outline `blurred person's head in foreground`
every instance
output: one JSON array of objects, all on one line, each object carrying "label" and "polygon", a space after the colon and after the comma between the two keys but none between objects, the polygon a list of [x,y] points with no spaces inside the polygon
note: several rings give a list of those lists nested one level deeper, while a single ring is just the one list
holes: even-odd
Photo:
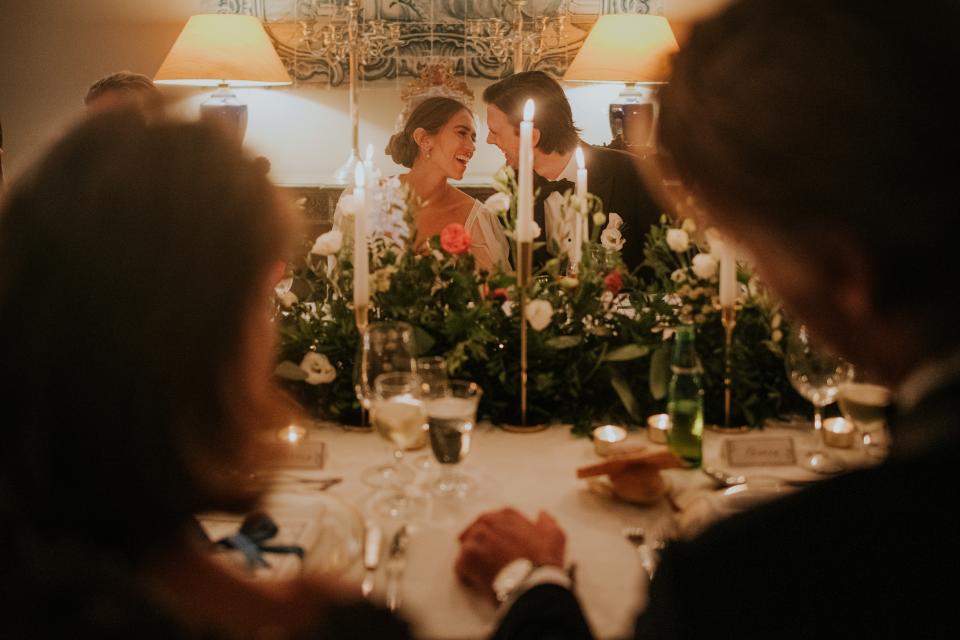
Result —
[{"label": "blurred person's head in foreground", "polygon": [[960,148],[960,119],[942,91],[960,76],[960,41],[953,33],[960,22],[960,4],[943,0],[924,3],[923,11],[893,13],[876,4],[851,0],[742,0],[696,26],[674,61],[673,77],[662,93],[659,138],[684,183],[695,195],[710,222],[740,242],[754,257],[761,277],[776,290],[791,310],[844,353],[895,383],[919,363],[955,346],[960,335],[942,305],[960,277],[960,262],[954,259],[956,215],[960,200],[954,162],[947,162],[942,151]]},{"label": "blurred person's head in foreground", "polygon": [[125,71],[120,71],[106,76],[93,83],[89,88],[84,98],[84,104],[92,111],[96,111],[123,106],[135,105],[147,112],[158,112],[162,108],[164,100],[163,95],[150,78],[142,74]]},{"label": "blurred person's head in foreground", "polygon": [[254,461],[260,431],[282,425],[283,413],[271,384],[274,342],[269,307],[279,261],[285,257],[294,222],[260,167],[214,126],[147,120],[138,108],[97,112],[66,134],[7,194],[0,216],[0,400],[0,513],[28,528],[37,545],[59,538],[79,540],[99,548],[113,548],[134,560],[145,549],[179,542],[194,513],[210,509],[240,511],[250,508],[260,496],[242,480]]}]

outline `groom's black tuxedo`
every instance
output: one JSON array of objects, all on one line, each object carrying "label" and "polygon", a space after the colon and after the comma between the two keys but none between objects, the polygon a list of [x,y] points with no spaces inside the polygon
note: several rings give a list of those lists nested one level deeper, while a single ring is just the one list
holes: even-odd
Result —
[{"label": "groom's black tuxedo", "polygon": [[[661,210],[649,193],[637,169],[639,159],[623,151],[594,146],[581,142],[587,171],[587,190],[602,200],[604,213],[616,212],[620,215],[624,222],[621,232],[625,240],[622,255],[628,268],[633,269],[643,261],[643,244],[650,227],[658,222]],[[535,187],[541,186],[535,205],[535,217],[542,230],[546,230],[543,201],[548,194],[543,178],[535,174]]]},{"label": "groom's black tuxedo", "polygon": [[[636,624],[636,639],[760,637],[768,638],[873,637],[931,638],[956,637],[955,612],[945,599],[958,592],[960,578],[960,527],[955,488],[960,467],[960,383],[954,382],[928,397],[915,411],[894,423],[894,452],[888,461],[875,468],[853,472],[719,523],[692,541],[675,543],[667,549],[651,589],[648,607]],[[556,586],[539,586],[522,595],[504,618],[495,638],[585,638],[583,614],[572,595]]]}]

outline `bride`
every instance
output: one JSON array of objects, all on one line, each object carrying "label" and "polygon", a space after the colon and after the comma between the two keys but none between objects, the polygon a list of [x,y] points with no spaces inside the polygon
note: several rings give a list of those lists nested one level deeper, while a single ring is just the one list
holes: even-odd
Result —
[{"label": "bride", "polygon": [[425,99],[412,111],[402,130],[392,136],[385,151],[398,164],[411,170],[399,176],[401,182],[408,185],[421,201],[416,220],[417,232],[414,246],[421,246],[431,237],[440,233],[449,223],[461,223],[471,235],[471,251],[480,269],[491,269],[495,264],[509,270],[509,244],[498,218],[478,200],[449,184],[448,179],[461,180],[476,148],[476,132],[473,113],[462,103],[449,97],[436,96]]}]

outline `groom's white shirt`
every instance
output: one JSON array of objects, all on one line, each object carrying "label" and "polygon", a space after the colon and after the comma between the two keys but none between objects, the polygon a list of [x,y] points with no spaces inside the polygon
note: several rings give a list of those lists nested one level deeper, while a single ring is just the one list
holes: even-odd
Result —
[{"label": "groom's white shirt", "polygon": [[[568,245],[572,245],[573,239],[562,219],[561,207],[563,200],[563,194],[556,192],[549,195],[544,202],[545,239],[548,244],[555,239],[562,253],[566,253],[569,249]],[[566,179],[575,185],[577,174],[577,167],[575,155],[572,152],[566,166],[553,180],[559,180]]]}]

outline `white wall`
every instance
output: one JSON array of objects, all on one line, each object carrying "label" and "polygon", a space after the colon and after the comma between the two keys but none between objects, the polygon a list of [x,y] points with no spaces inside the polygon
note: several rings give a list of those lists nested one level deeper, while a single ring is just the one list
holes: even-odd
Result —
[{"label": "white wall", "polygon": [[[6,172],[10,178],[21,172],[68,123],[83,114],[82,98],[88,86],[101,76],[123,68],[153,76],[189,15],[206,10],[206,0],[47,0],[0,0],[0,115],[4,130]],[[285,184],[312,184],[327,181],[347,155],[350,136],[347,89],[308,84],[293,88],[247,89],[236,92],[250,106],[246,143],[252,150],[271,159],[274,181]],[[382,152],[394,127],[395,118],[402,108],[398,88],[405,80],[369,83],[360,90],[361,118],[361,148],[373,142],[379,167],[386,173],[398,170]],[[607,105],[620,89],[611,85],[570,85],[568,92],[576,121],[586,141],[599,144],[610,141]],[[503,161],[497,150],[483,143],[486,133],[480,95],[486,82],[473,82],[481,123],[478,148],[464,181],[485,183]],[[176,111],[193,117],[206,94],[198,90],[164,87]],[[668,18],[681,17],[713,7],[724,0],[664,0]]]}]

